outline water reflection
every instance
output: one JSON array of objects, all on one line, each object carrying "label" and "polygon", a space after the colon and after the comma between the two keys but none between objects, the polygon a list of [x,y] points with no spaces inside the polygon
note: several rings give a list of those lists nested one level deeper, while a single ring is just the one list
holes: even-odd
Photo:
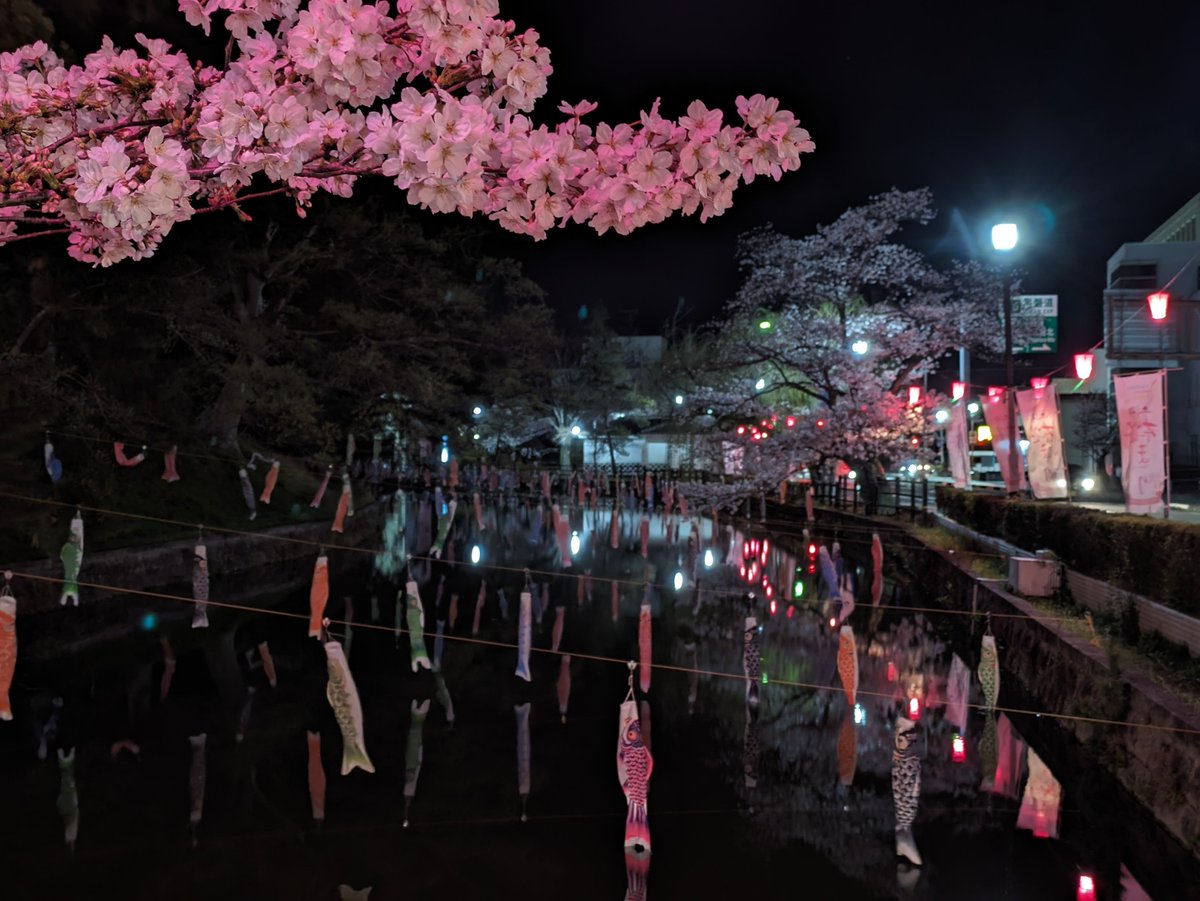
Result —
[{"label": "water reflection", "polygon": [[[1064,898],[1093,845],[1113,850],[1109,888],[1119,882],[1119,860],[1145,885],[1154,880],[1118,822],[1099,822],[1055,752],[1023,723],[970,710],[971,695],[995,705],[1002,660],[975,634],[966,642],[925,618],[866,604],[878,594],[870,545],[842,536],[839,550],[814,526],[815,553],[783,536],[743,533],[680,513],[644,516],[636,501],[619,512],[535,498],[464,500],[454,522],[448,520],[453,498],[427,491],[392,504],[390,573],[335,575],[339,603],[328,612],[329,560],[319,554],[309,589],[280,603],[300,621],[209,608],[210,628],[191,631],[192,610],[159,610],[161,626],[67,663],[32,644],[12,686],[15,721],[0,731],[0,795],[34,812],[23,826],[0,824],[0,837],[18,862],[48,865],[66,842],[78,844],[76,869],[54,874],[78,895],[86,879],[118,872],[134,859],[159,881],[196,857],[212,875],[180,897],[227,896],[243,872],[260,866],[280,880],[256,896],[329,897],[333,886],[372,885],[380,898],[433,886],[453,897],[548,896],[644,897],[652,877],[662,897],[696,897],[793,888],[799,860],[818,897],[941,897],[979,872],[998,873],[995,897]],[[370,616],[349,634],[314,642],[305,634],[340,609],[346,622],[369,604]],[[618,852],[622,821],[645,846],[653,828],[658,859]],[[526,858],[547,856],[555,877],[530,887]],[[623,741],[614,781],[613,721]],[[441,560],[419,558],[441,538]],[[86,830],[79,834],[80,801],[90,809]],[[518,807],[512,796],[514,725]],[[639,661],[631,687],[625,661]]]}]

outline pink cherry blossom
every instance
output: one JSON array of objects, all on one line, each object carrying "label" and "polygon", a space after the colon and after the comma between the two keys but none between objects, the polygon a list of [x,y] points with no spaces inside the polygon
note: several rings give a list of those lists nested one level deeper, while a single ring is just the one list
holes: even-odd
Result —
[{"label": "pink cherry blossom", "polygon": [[388,177],[410,202],[437,212],[487,216],[504,228],[537,238],[570,222],[624,233],[678,213],[708,218],[729,208],[736,186],[763,174],[778,179],[814,148],[807,132],[775,100],[756,95],[736,99],[740,123],[726,123],[721,112],[695,100],[679,122],[662,116],[657,101],[633,123],[587,125],[581,120],[597,108],[591,101],[559,104],[564,121],[542,126],[528,118],[552,74],[550,55],[535,32],[498,18],[497,0],[400,0],[395,4],[357,0],[178,0],[186,21],[209,32],[216,22],[232,36],[233,53],[224,69],[197,64],[162,41],[138,35],[139,50],[118,48],[108,38],[79,65],[66,66],[42,41],[0,55],[0,104],[14,125],[0,137],[0,245],[49,233],[67,233],[69,255],[100,265],[151,255],[174,226],[197,213],[236,204],[242,191],[291,194],[300,213],[318,190],[348,197],[361,177]]}]

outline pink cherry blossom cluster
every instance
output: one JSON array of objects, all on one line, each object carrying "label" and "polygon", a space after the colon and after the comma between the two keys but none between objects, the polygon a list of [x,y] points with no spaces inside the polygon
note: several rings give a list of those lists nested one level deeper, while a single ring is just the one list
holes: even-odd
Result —
[{"label": "pink cherry blossom cluster", "polygon": [[497,0],[399,0],[394,4],[356,0],[178,0],[187,21],[209,32],[218,16],[232,39],[229,63],[220,69],[195,63],[162,41],[137,36],[141,51],[117,49],[108,38],[79,65],[68,67],[42,42],[0,56],[0,244],[46,234],[67,234],[72,257],[101,265],[150,256],[177,221],[270,193],[289,193],[301,212],[318,190],[349,197],[359,177],[382,175],[406,192],[409,202],[437,212],[486,215],[507,229],[541,239],[549,228],[574,222],[623,233],[679,212],[706,220],[727,210],[738,183],[795,170],[814,143],[792,115],[764,96],[738,97],[736,125],[697,100],[677,122],[660,116],[658,101],[634,123],[590,126],[582,121],[595,103],[561,104],[564,120],[550,128],[528,118],[553,68],[536,32],[497,18]]}]

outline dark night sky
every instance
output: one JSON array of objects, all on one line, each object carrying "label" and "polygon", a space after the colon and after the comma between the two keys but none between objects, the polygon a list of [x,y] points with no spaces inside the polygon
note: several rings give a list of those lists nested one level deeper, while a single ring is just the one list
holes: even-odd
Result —
[{"label": "dark night sky", "polygon": [[1123,242],[1139,240],[1200,189],[1200,129],[1192,96],[1200,10],[1195,4],[1139,3],[788,3],[769,0],[608,0],[591,8],[558,0],[502,0],[501,13],[537,30],[555,55],[547,110],[561,99],[595,99],[609,122],[629,120],[660,95],[665,115],[679,115],[693,97],[731,111],[737,93],[777,95],[811,132],[818,147],[798,172],[739,189],[732,210],[711,222],[679,221],[600,239],[579,227],[560,231],[536,246],[510,245],[562,309],[603,300],[621,324],[620,310],[636,310],[636,323],[649,330],[685,296],[696,320],[711,315],[739,284],[733,256],[737,234],[767,221],[796,236],[888,187],[932,187],[940,214],[919,240],[927,246],[969,256],[968,241],[984,241],[995,209],[1010,208],[1038,223],[1022,261],[1026,291],[1061,295],[1060,347],[1068,353],[1101,340],[1101,296],[1106,258]]},{"label": "dark night sky", "polygon": [[[738,287],[734,251],[737,234],[768,221],[797,236],[886,188],[931,186],[941,213],[933,225],[910,237],[924,247],[968,257],[1000,209],[1012,209],[1038,225],[1024,234],[1025,290],[1060,294],[1062,356],[1100,341],[1104,261],[1122,242],[1139,240],[1200,189],[1200,122],[1193,98],[1200,9],[1195,3],[1023,2],[798,3],[775,0],[608,0],[592,4],[554,0],[501,0],[501,15],[540,32],[557,68],[539,115],[553,121],[559,100],[589,98],[602,104],[592,120],[629,121],[661,95],[664,115],[679,116],[693,98],[732,112],[735,96],[757,92],[778,96],[811,132],[818,147],[798,172],[738,189],[733,209],[709,223],[677,219],[621,237],[570,226],[537,245],[497,230],[497,250],[521,258],[566,318],[581,304],[605,303],[619,327],[655,332],[682,296],[694,325],[714,315]],[[79,46],[93,45],[102,29],[127,42],[136,28],[192,45],[196,35],[174,11],[174,0],[41,0],[61,33]],[[1059,363],[1038,356],[1039,370]]]}]

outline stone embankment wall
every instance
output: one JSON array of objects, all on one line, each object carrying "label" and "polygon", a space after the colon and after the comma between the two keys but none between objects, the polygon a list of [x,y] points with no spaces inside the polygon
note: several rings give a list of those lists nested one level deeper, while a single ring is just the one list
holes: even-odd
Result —
[{"label": "stone embankment wall", "polygon": [[[1020,597],[1006,591],[1001,581],[980,579],[960,566],[953,552],[929,546],[897,526],[836,511],[821,510],[817,516],[819,535],[835,532],[841,523],[860,535],[866,527],[880,532],[885,547],[885,577],[902,579],[920,594],[920,606],[938,606],[993,614],[990,627],[997,638],[1003,667],[1020,685],[1001,688],[999,707],[1022,707],[1060,712],[1080,719],[1056,719],[1057,724],[1086,749],[1086,755],[1099,759],[1118,783],[1151,812],[1160,824],[1194,854],[1200,839],[1200,743],[1200,735],[1098,723],[1094,719],[1200,731],[1200,711],[1178,696],[1164,689],[1139,670],[1119,669],[1107,653]],[[803,510],[775,506],[771,518],[803,518]],[[971,617],[952,617],[964,633],[973,626]],[[977,654],[979,625],[976,619],[970,645]],[[966,660],[973,671],[978,659]],[[996,615],[1017,613],[1021,618]]]}]

